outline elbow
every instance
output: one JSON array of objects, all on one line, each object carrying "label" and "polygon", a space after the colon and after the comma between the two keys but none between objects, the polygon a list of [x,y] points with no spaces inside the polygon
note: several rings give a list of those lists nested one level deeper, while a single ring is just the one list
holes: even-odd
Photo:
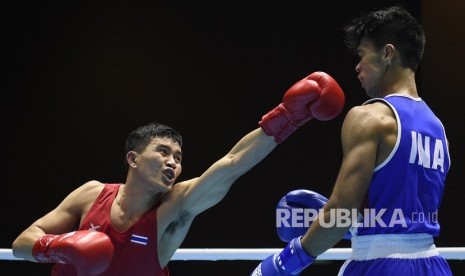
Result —
[{"label": "elbow", "polygon": [[12,250],[13,256],[17,258],[21,258],[22,257],[21,250],[21,244],[20,239],[19,237],[15,239],[12,244]]},{"label": "elbow", "polygon": [[29,239],[25,237],[20,235],[13,241],[12,246],[12,253],[15,258],[32,261],[36,261],[34,257],[32,255],[32,249],[35,243],[35,241],[29,241]]},{"label": "elbow", "polygon": [[231,177],[232,175],[235,179],[247,172],[255,163],[247,158],[238,154],[234,154],[228,153],[223,159],[224,163],[223,163],[225,167],[229,170]]}]

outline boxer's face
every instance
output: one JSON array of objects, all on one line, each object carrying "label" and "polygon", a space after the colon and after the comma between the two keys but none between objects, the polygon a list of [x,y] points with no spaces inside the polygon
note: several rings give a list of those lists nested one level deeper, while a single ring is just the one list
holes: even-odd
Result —
[{"label": "boxer's face", "polygon": [[182,153],[180,145],[176,142],[169,138],[155,137],[147,146],[144,151],[137,156],[136,162],[139,172],[146,180],[154,185],[158,185],[164,190],[168,190],[175,182],[182,170],[181,160],[182,162]]},{"label": "boxer's face", "polygon": [[380,96],[383,80],[386,70],[386,66],[383,57],[383,49],[377,49],[374,44],[370,41],[363,38],[357,50],[360,60],[356,67],[356,71],[358,74],[358,79],[360,80],[362,88],[366,91],[367,95],[371,97],[378,97]]}]

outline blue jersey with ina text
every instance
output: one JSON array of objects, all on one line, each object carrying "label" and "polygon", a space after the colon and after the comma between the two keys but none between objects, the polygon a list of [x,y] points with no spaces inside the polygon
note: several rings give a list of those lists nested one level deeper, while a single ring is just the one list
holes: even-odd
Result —
[{"label": "blue jersey with ina text", "polygon": [[438,237],[440,229],[438,212],[443,194],[446,177],[450,164],[450,160],[445,131],[442,123],[422,99],[393,94],[382,98],[376,98],[369,100],[365,104],[380,101],[386,103],[394,112],[398,125],[397,140],[394,148],[386,160],[375,168],[373,177],[363,205],[361,209],[356,235],[426,233]]}]

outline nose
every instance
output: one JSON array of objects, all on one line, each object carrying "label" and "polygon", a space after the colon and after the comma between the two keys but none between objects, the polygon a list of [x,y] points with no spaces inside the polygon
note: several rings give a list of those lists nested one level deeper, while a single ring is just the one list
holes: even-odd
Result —
[{"label": "nose", "polygon": [[358,73],[360,73],[360,63],[358,63],[355,68],[355,71]]},{"label": "nose", "polygon": [[167,158],[166,162],[167,166],[168,166],[174,169],[176,168],[177,164],[173,155],[171,155]]}]

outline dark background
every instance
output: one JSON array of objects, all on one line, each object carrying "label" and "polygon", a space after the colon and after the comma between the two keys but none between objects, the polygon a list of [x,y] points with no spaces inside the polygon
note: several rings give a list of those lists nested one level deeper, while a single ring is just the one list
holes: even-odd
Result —
[{"label": "dark background", "polygon": [[[123,163],[125,137],[131,130],[152,120],[165,123],[179,130],[185,139],[182,181],[200,175],[209,165],[222,156],[245,134],[255,128],[262,115],[278,104],[288,87],[311,72],[320,70],[330,73],[346,91],[346,106],[340,117],[328,122],[312,121],[297,131],[262,162],[238,180],[224,200],[195,220],[181,248],[277,248],[285,246],[276,236],[274,211],[277,201],[290,190],[301,188],[311,189],[329,196],[341,162],[340,129],[345,114],[349,108],[368,99],[359,84],[354,68],[358,60],[344,48],[341,29],[352,17],[373,9],[401,3],[422,22],[427,33],[427,47],[416,78],[420,95],[444,122],[451,147],[452,164],[439,216],[442,228],[441,235],[436,241],[438,247],[464,247],[462,214],[465,207],[462,192],[465,153],[463,123],[465,113],[461,100],[465,83],[462,73],[465,60],[463,51],[465,24],[463,3],[459,1],[327,1],[200,1],[193,3],[174,1],[99,1],[89,2],[67,1],[16,1],[1,6],[2,77],[1,85],[2,173],[0,248],[10,248],[15,237],[35,220],[53,208],[70,192],[85,182],[94,179],[104,182],[124,182],[126,173]],[[218,261],[214,262],[172,261],[169,266],[173,275],[248,275],[259,261]],[[0,261],[0,275],[49,275],[49,265],[12,261]],[[336,275],[342,262],[335,261],[314,264],[303,275]],[[465,272],[465,261],[449,261],[456,275]],[[350,246],[342,241],[338,246]]]}]

